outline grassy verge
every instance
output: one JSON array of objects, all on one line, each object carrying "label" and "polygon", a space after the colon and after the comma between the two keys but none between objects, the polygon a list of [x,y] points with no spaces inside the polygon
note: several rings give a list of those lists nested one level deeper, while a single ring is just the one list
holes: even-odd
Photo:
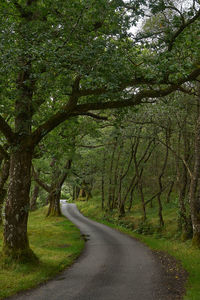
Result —
[{"label": "grassy verge", "polygon": [[[100,201],[96,201],[97,199],[92,200],[94,201],[84,202],[77,202],[77,205],[82,213],[92,219],[105,224],[111,227],[115,228],[136,238],[143,242],[153,250],[157,250],[164,251],[175,257],[179,261],[180,261],[183,267],[189,274],[188,280],[186,288],[187,290],[184,300],[200,300],[200,250],[192,247],[190,240],[183,242],[180,239],[178,235],[174,235],[175,231],[175,227],[174,222],[175,215],[173,214],[172,203],[167,211],[167,208],[165,214],[166,223],[170,224],[164,228],[163,232],[152,232],[152,234],[140,234],[136,232],[137,230],[130,229],[132,223],[132,228],[136,228],[135,223],[139,224],[139,220],[137,214],[137,206],[135,216],[134,213],[127,214],[127,216],[119,221],[114,212],[109,215],[102,212],[100,205]],[[154,217],[156,220],[156,215],[152,212],[153,222],[154,224]],[[133,219],[135,222],[134,224]]]},{"label": "grassy verge", "polygon": [[[30,245],[33,250],[40,260],[39,264],[34,266],[26,264],[21,265],[17,264],[9,265],[9,267],[0,267],[0,299],[2,299],[18,292],[19,291],[31,288],[51,278],[59,272],[72,264],[82,251],[84,244],[79,231],[73,224],[64,217],[54,218],[50,217],[45,219],[45,208],[36,211],[30,214],[28,230],[29,234]],[[0,226],[0,250],[2,245],[2,229]],[[0,263],[1,265],[1,258]]]}]

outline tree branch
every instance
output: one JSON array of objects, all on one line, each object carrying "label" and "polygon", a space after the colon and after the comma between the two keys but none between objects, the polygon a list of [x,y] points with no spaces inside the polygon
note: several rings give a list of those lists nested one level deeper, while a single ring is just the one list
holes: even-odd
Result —
[{"label": "tree branch", "polygon": [[[186,77],[179,79],[176,84],[172,84],[164,88],[161,88],[157,90],[153,90],[151,89],[147,90],[143,90],[131,96],[130,98],[117,101],[101,102],[96,102],[81,104],[77,105],[77,101],[81,96],[79,89],[79,85],[80,77],[77,77],[74,83],[71,96],[68,103],[61,108],[58,112],[51,117],[44,123],[37,128],[32,134],[32,139],[31,146],[37,145],[44,136],[45,136],[57,126],[71,117],[85,114],[86,113],[91,110],[100,110],[117,108],[133,106],[137,105],[141,103],[143,99],[148,98],[157,98],[166,96],[175,91],[185,82],[195,80],[200,74],[200,68],[198,68],[193,71]],[[102,94],[106,92],[102,91]],[[127,87],[125,85],[124,89]]]},{"label": "tree branch", "polygon": [[72,161],[73,160],[69,159],[66,164],[64,168],[65,170],[65,172],[60,176],[59,181],[59,185],[61,188],[63,184],[67,177],[68,173],[67,171],[71,169]]},{"label": "tree branch", "polygon": [[43,188],[43,189],[49,193],[50,193],[51,189],[51,187],[45,183],[39,178],[38,174],[35,170],[33,164],[32,167],[32,174],[34,178],[34,179],[37,183],[37,184]]},{"label": "tree branch", "polygon": [[9,159],[9,155],[5,149],[4,150],[3,146],[0,145],[0,153],[3,157],[4,158],[7,160]]},{"label": "tree branch", "polygon": [[168,50],[171,51],[173,47],[175,41],[180,34],[189,26],[197,20],[200,16],[200,9],[195,16],[186,22],[182,24],[178,30],[174,33],[173,37],[172,37],[168,47]]},{"label": "tree branch", "polygon": [[[80,113],[79,115],[92,117],[93,118],[95,119],[107,121],[108,119],[109,118],[105,117],[88,112],[84,112],[86,113]],[[73,115],[74,114],[70,115],[73,116]],[[76,114],[75,115],[76,117]]]},{"label": "tree branch", "polygon": [[2,116],[0,116],[0,130],[6,138],[9,143],[12,143],[14,141],[15,137],[15,135],[11,128]]},{"label": "tree branch", "polygon": [[153,195],[149,200],[145,201],[145,206],[149,203],[161,193],[165,190],[166,190],[166,188],[170,185],[170,181],[168,184],[163,187],[162,187],[161,191],[158,192]]},{"label": "tree branch", "polygon": [[185,166],[191,178],[192,178],[193,175],[191,170],[190,169],[189,165],[188,164],[184,158],[177,154],[175,150],[174,150],[168,145],[161,140],[157,138],[157,141],[163,145],[167,148],[173,153],[175,157],[181,160]]},{"label": "tree branch", "polygon": [[41,139],[45,136],[52,130],[60,124],[71,117],[72,113],[75,108],[77,104],[78,98],[77,94],[79,94],[79,86],[81,78],[79,75],[75,78],[73,85],[72,86],[72,92],[70,97],[68,103],[61,108],[59,112],[55,114],[51,117],[34,131],[32,134],[31,145],[33,147],[39,143]]}]

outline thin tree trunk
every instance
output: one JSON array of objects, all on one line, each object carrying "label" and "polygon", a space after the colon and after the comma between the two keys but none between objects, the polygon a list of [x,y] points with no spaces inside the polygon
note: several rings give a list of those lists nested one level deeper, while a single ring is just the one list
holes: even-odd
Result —
[{"label": "thin tree trunk", "polygon": [[[136,184],[133,183],[135,183],[136,175],[134,175],[126,191],[123,201],[125,203],[127,200],[129,193],[133,193],[131,192],[133,191]],[[129,205],[128,211],[130,211],[130,208],[132,205],[130,200]],[[131,198],[132,200],[132,197]]]},{"label": "thin tree trunk", "polygon": [[194,165],[193,172],[190,185],[189,198],[190,204],[191,216],[193,231],[193,244],[196,246],[200,247],[200,197],[199,199],[200,189],[199,185],[200,177],[200,87],[199,87],[198,108],[198,117],[196,122],[195,139],[195,148],[194,161]]},{"label": "thin tree trunk", "polygon": [[109,210],[112,210],[112,198],[113,182],[112,178],[113,174],[112,174],[114,159],[115,152],[117,147],[117,141],[114,145],[114,147],[112,153],[110,165],[109,178],[109,183],[108,198],[108,206]]},{"label": "thin tree trunk", "polygon": [[171,181],[170,187],[167,195],[166,202],[167,203],[169,204],[170,202],[170,198],[174,185],[174,181]]},{"label": "thin tree trunk", "polygon": [[136,142],[135,143],[131,143],[131,151],[129,161],[127,167],[125,171],[122,175],[121,177],[120,175],[120,195],[119,204],[120,216],[124,216],[125,214],[125,202],[124,200],[125,198],[122,200],[121,194],[122,182],[127,175],[129,171],[133,158],[135,149],[134,150]]},{"label": "thin tree trunk", "polygon": [[117,203],[116,190],[118,181],[119,173],[118,175],[119,167],[118,169],[119,165],[120,159],[123,148],[123,143],[121,143],[118,154],[116,163],[115,167],[114,176],[114,180],[112,192],[112,209],[116,208],[117,207]]},{"label": "thin tree trunk", "polygon": [[170,138],[170,129],[169,127],[166,131],[166,143],[167,147],[166,148],[166,152],[164,162],[162,167],[161,172],[159,175],[158,180],[159,188],[159,192],[157,197],[158,203],[158,208],[159,223],[160,227],[163,227],[164,225],[164,221],[162,211],[163,210],[162,205],[161,196],[163,189],[162,178],[164,174],[167,164],[169,151],[168,147]]},{"label": "thin tree trunk", "polygon": [[128,210],[130,212],[132,208],[133,202],[133,195],[136,185],[136,183],[131,190],[130,196],[130,200]]},{"label": "thin tree trunk", "polygon": [[102,167],[101,182],[101,206],[102,210],[104,210],[105,196],[105,166],[106,154],[104,150],[103,158]]},{"label": "thin tree trunk", "polygon": [[39,191],[40,189],[38,184],[35,184],[32,195],[30,203],[30,210],[33,211],[37,209],[37,200],[39,193]]},{"label": "thin tree trunk", "polygon": [[[136,173],[137,179],[139,192],[140,192],[142,208],[143,216],[143,221],[146,221],[147,217],[146,215],[146,211],[144,195],[143,190],[142,179],[140,175],[139,168],[136,155],[137,153],[137,151],[134,152],[134,158],[133,156],[134,162]],[[139,143],[139,139],[138,137],[137,146],[138,148]]]}]

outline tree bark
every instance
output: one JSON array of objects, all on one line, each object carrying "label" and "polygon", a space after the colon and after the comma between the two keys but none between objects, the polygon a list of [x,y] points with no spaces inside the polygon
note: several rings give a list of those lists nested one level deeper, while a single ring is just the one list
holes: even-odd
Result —
[{"label": "tree bark", "polygon": [[184,163],[180,160],[181,144],[181,135],[183,136],[184,140],[184,160],[188,163],[189,158],[188,154],[189,150],[187,150],[186,143],[186,117],[184,121],[184,122],[180,128],[180,132],[179,133],[177,151],[178,155],[175,155],[176,167],[177,177],[177,181],[179,193],[179,212],[178,225],[178,229],[182,231],[182,237],[187,238],[188,232],[189,231],[188,224],[187,212],[186,208],[185,201],[187,190],[188,180],[187,169]]},{"label": "tree bark", "polygon": [[113,166],[115,153],[117,146],[117,141],[116,141],[113,148],[111,159],[110,165],[109,176],[109,181],[108,198],[108,206],[109,210],[112,210],[112,206],[113,198],[112,200],[113,192],[113,175],[112,170],[113,172]]},{"label": "tree bark", "polygon": [[8,159],[4,159],[2,166],[0,180],[0,226],[2,223],[2,211],[4,202],[6,197],[7,191],[4,187],[5,184],[9,176],[10,160]]},{"label": "tree bark", "polygon": [[166,146],[167,144],[166,151],[164,161],[161,171],[158,177],[159,192],[157,196],[158,204],[158,209],[159,223],[160,227],[163,227],[164,225],[164,221],[162,211],[163,209],[162,204],[161,195],[163,191],[163,186],[162,179],[167,165],[169,150],[168,146],[170,141],[170,135],[171,131],[169,126],[166,130]]},{"label": "tree bark", "polygon": [[131,142],[131,150],[129,159],[127,167],[125,171],[125,173],[124,171],[120,177],[120,193],[119,204],[120,216],[124,216],[125,214],[125,201],[123,200],[127,199],[125,197],[122,199],[121,191],[122,185],[122,183],[124,179],[127,175],[129,171],[133,158],[135,149],[135,145],[136,144]]},{"label": "tree bark", "polygon": [[59,185],[56,190],[56,187],[55,190],[51,191],[49,195],[48,194],[49,206],[48,211],[46,216],[48,217],[49,216],[61,216],[60,204],[61,188]]},{"label": "tree bark", "polygon": [[40,189],[38,184],[35,184],[32,195],[30,203],[30,210],[33,211],[37,209],[37,200],[39,193],[39,191]]},{"label": "tree bark", "polygon": [[45,183],[40,179],[39,178],[37,172],[34,171],[34,169],[33,169],[33,173],[36,181],[39,185],[49,193],[47,197],[47,203],[49,203],[49,206],[48,211],[46,216],[61,216],[60,203],[60,201],[62,186],[67,177],[69,169],[71,168],[72,161],[73,160],[69,159],[66,164],[64,168],[64,172],[61,174],[60,170],[56,170],[57,172],[56,181],[55,178],[54,162],[53,160],[51,164],[52,168],[52,181],[51,186],[50,186]]},{"label": "tree bark", "polygon": [[171,181],[170,187],[167,194],[166,203],[168,203],[169,205],[170,201],[170,197],[174,186],[174,181],[175,180]]},{"label": "tree bark", "polygon": [[104,210],[105,196],[105,168],[106,156],[106,152],[104,151],[103,157],[101,177],[101,199],[102,197],[101,202],[101,206],[102,210]]},{"label": "tree bark", "polygon": [[[139,162],[138,164],[137,159],[136,154],[137,156],[137,151],[135,151],[133,159],[134,159],[134,162],[136,174],[138,184],[138,188],[140,193],[141,199],[142,208],[143,216],[143,221],[146,221],[147,217],[146,214],[145,199],[144,200],[143,186],[141,174],[139,171]],[[139,138],[138,138],[136,150],[138,148],[139,142]]]},{"label": "tree bark", "polygon": [[26,261],[35,260],[36,258],[29,246],[29,243],[27,233],[27,225],[29,206],[29,196],[31,180],[31,165],[32,153],[26,149],[20,149],[11,153],[10,162],[10,180],[8,188],[8,195],[6,204],[5,209],[5,218],[4,237],[3,254],[8,257],[22,261]]},{"label": "tree bark", "polygon": [[133,196],[135,188],[137,184],[138,183],[136,183],[131,190],[130,196],[130,200],[128,210],[130,212],[132,208],[133,204]]},{"label": "tree bark", "polygon": [[115,168],[114,173],[114,180],[112,192],[112,209],[116,208],[117,206],[117,199],[116,192],[117,186],[119,175],[118,173],[119,169],[119,165],[121,154],[123,150],[123,143],[121,143],[119,149],[118,155],[117,156]]}]

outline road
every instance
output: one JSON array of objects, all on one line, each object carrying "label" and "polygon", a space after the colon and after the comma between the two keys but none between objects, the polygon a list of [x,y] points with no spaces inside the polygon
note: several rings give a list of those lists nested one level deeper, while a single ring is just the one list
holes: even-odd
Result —
[{"label": "road", "polygon": [[88,239],[84,251],[77,261],[68,269],[60,274],[56,278],[37,288],[26,292],[11,299],[20,300],[153,300],[174,299],[166,293],[168,293],[167,288],[164,283],[164,277],[162,269],[154,254],[145,246],[136,240],[104,225],[90,220],[83,216],[78,210],[75,204],[62,203],[62,213],[75,224]]}]

